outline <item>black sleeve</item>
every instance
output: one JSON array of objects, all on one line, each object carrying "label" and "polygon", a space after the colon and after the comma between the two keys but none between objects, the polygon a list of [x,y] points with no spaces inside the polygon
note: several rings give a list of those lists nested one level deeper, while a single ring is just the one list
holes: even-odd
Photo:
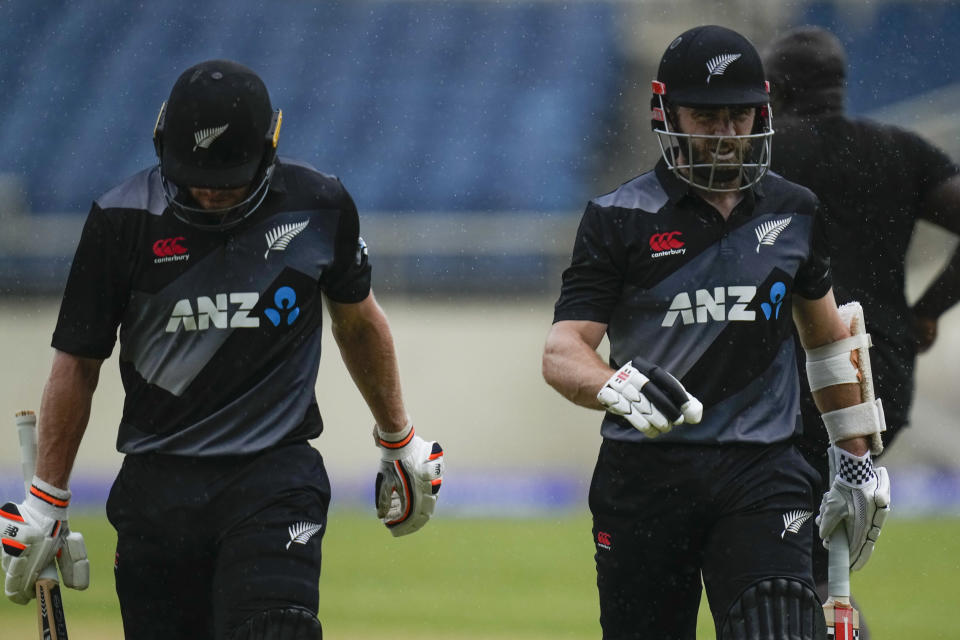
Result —
[{"label": "black sleeve", "polygon": [[565,320],[585,320],[608,323],[612,312],[621,295],[625,270],[625,248],[620,234],[610,212],[589,203],[579,225],[570,266],[563,272],[560,296],[555,306],[554,322]]},{"label": "black sleeve", "polygon": [[356,206],[346,189],[340,184],[342,191],[339,208],[340,212],[334,244],[334,254],[333,265],[324,275],[320,285],[328,297],[335,302],[346,303],[357,303],[367,298],[371,288],[371,267],[368,260],[367,248],[359,233],[359,218]]},{"label": "black sleeve", "polygon": [[57,323],[51,343],[54,348],[80,357],[104,359],[109,357],[116,341],[116,333],[130,294],[130,269],[128,254],[118,222],[94,204],[85,223],[73,260],[62,300]]},{"label": "black sleeve", "polygon": [[809,300],[817,300],[823,297],[832,287],[832,276],[825,227],[819,205],[816,205],[813,215],[810,237],[810,251],[806,262],[801,266],[796,275],[794,286],[795,293]]}]

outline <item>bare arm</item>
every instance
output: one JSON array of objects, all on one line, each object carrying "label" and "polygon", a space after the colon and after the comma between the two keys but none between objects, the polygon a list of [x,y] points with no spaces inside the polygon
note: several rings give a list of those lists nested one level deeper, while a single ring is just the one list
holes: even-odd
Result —
[{"label": "bare arm", "polygon": [[568,320],[555,323],[548,333],[542,360],[542,374],[547,383],[570,401],[587,408],[602,410],[602,406],[597,399],[597,394],[614,372],[599,356],[596,351],[606,331],[606,324],[589,321],[572,321]]},{"label": "bare arm", "polygon": [[98,382],[102,360],[82,358],[56,350],[48,380],[43,391],[39,416],[38,437],[38,455],[36,473],[39,478],[59,488],[67,488],[71,471],[90,416],[92,398]]},{"label": "bare arm", "polygon": [[[849,327],[845,325],[839,315],[832,289],[819,300],[808,300],[799,296],[794,296],[793,311],[794,321],[802,344],[805,349],[810,349],[850,337]],[[861,403],[862,399],[859,384],[852,383],[832,385],[813,392],[813,397],[819,410],[824,413]],[[838,442],[841,447],[857,455],[862,455],[869,450],[869,441],[864,436]]]},{"label": "bare arm", "polygon": [[332,332],[346,367],[381,429],[387,432],[398,432],[404,428],[408,420],[402,397],[398,365],[393,339],[386,316],[371,292],[366,299],[358,303],[338,303],[328,299],[328,306],[332,322]]}]

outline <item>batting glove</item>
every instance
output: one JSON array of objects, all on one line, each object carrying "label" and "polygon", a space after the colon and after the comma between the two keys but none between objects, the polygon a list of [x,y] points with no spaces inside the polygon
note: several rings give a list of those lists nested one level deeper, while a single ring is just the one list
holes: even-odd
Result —
[{"label": "batting glove", "polygon": [[2,529],[2,568],[5,574],[4,594],[15,603],[26,604],[35,596],[35,583],[41,571],[52,563],[66,540],[71,539],[71,549],[68,553],[69,569],[64,574],[64,584],[76,588],[86,588],[89,582],[89,567],[81,534],[70,534],[67,524],[67,510],[71,492],[50,485],[35,476],[28,496],[22,504],[7,503],[0,507],[0,525]]},{"label": "batting glove", "polygon": [[375,487],[377,515],[395,537],[412,533],[423,527],[433,513],[441,485],[444,468],[443,450],[437,442],[428,442],[416,435],[411,421],[400,433],[388,433],[375,426],[374,435],[381,452],[381,460]]},{"label": "batting glove", "polygon": [[652,438],[670,431],[672,427],[685,423],[697,424],[702,420],[703,405],[685,390],[678,380],[661,368],[639,358],[621,367],[606,383],[596,397],[609,413],[625,417],[630,424],[648,437]]},{"label": "batting glove", "polygon": [[829,548],[829,537],[843,522],[849,542],[851,570],[859,570],[866,564],[872,553],[884,522],[890,511],[890,484],[886,468],[874,466],[869,452],[862,456],[857,456],[835,446],[828,448],[831,466],[836,472],[830,489],[824,496],[816,522],[825,547]]}]

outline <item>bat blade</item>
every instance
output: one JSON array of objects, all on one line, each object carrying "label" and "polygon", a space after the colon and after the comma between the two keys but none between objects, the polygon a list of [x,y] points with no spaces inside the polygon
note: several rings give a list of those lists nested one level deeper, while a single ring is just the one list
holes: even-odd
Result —
[{"label": "bat blade", "polygon": [[[53,561],[41,571],[35,585],[37,602],[38,622],[39,640],[68,640],[65,618],[56,565]],[[36,415],[31,411],[20,411],[15,414],[15,424],[18,430],[22,468],[25,490],[28,495],[35,471],[36,455]]]},{"label": "bat blade", "polygon": [[68,640],[66,625],[59,583],[56,579],[41,578],[36,581],[36,589],[38,620],[38,630],[40,640]]}]

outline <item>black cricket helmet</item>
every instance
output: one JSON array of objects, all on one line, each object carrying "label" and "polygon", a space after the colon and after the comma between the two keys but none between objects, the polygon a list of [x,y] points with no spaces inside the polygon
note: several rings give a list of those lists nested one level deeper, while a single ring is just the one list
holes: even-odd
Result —
[{"label": "black cricket helmet", "polygon": [[[161,179],[166,199],[174,215],[190,225],[208,229],[226,229],[238,224],[253,212],[265,199],[273,172],[282,113],[272,108],[268,92],[261,78],[249,68],[230,60],[210,60],[194,65],[182,73],[174,85],[167,101],[161,106],[153,136],[155,148],[160,161]],[[225,209],[204,209],[190,197],[188,188],[232,189],[250,186],[243,202]]]},{"label": "black cricket helmet", "polygon": [[[709,191],[736,191],[750,188],[764,176],[769,168],[771,152],[772,120],[769,102],[769,85],[765,79],[760,55],[749,40],[735,31],[715,25],[694,27],[672,40],[661,58],[657,78],[652,84],[652,128],[657,136],[664,160],[676,176],[694,186]],[[703,108],[726,107],[757,107],[754,127],[749,135],[689,135],[680,131],[673,116],[676,106]],[[740,150],[733,159],[718,159],[720,149],[732,143]],[[696,158],[694,142],[714,148],[710,159]]]}]

